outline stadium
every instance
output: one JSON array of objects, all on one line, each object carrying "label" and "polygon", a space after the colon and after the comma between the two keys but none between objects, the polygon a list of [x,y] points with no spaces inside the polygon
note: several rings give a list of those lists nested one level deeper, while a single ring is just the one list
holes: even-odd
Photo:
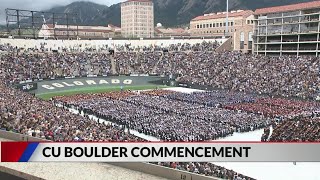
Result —
[{"label": "stadium", "polygon": [[[268,142],[320,142],[320,60],[318,56],[318,41],[315,52],[297,53],[290,50],[288,55],[280,49],[272,49],[271,56],[267,54],[267,34],[263,34],[263,38],[256,36],[257,43],[251,45],[260,52],[246,53],[239,51],[230,51],[230,41],[233,36],[146,38],[122,38],[88,39],[68,36],[28,38],[35,35],[34,30],[32,34],[18,34],[0,39],[0,141],[41,141],[64,142],[197,142],[241,141]],[[5,178],[34,179],[170,179],[197,180],[224,179],[239,180],[268,179],[319,179],[317,172],[320,166],[316,163],[299,163],[295,166],[291,163],[237,163],[193,162],[148,162],[144,163],[27,163],[0,163],[0,171]],[[310,36],[319,38],[319,9],[317,10],[317,32],[310,32]],[[295,11],[297,7],[285,6],[288,12]],[[260,12],[266,13],[266,10],[257,10],[256,15]],[[318,2],[313,2],[312,8],[316,5],[320,7]],[[311,7],[304,4],[306,9]]]}]

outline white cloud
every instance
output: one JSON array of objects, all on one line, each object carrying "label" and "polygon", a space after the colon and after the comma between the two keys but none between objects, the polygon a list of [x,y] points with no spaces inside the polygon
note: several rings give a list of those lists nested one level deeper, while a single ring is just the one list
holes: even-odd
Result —
[{"label": "white cloud", "polygon": [[[33,10],[37,11],[46,10],[56,6],[64,6],[76,1],[82,1],[80,0],[0,0],[1,5],[0,6],[0,24],[5,24],[5,9],[8,8],[22,9],[29,10]],[[87,1],[94,2],[99,4],[108,5],[108,6],[117,3],[124,1],[125,0],[84,0]]]}]

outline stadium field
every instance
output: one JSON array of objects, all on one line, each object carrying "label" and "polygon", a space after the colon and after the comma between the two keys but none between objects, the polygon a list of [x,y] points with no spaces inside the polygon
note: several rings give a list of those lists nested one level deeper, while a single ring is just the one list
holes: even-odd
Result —
[{"label": "stadium field", "polygon": [[[68,89],[60,91],[50,92],[44,92],[37,94],[36,93],[36,97],[46,100],[50,100],[51,98],[56,96],[60,96],[65,95],[63,96],[68,96],[76,94],[96,93],[110,92],[113,91],[120,91],[122,87],[118,86],[113,86],[105,87],[107,86],[100,87],[95,86],[93,87],[86,87],[80,88]],[[164,88],[168,86],[160,85],[137,85],[135,86],[125,86],[124,85],[123,90],[146,90],[151,89]]]}]

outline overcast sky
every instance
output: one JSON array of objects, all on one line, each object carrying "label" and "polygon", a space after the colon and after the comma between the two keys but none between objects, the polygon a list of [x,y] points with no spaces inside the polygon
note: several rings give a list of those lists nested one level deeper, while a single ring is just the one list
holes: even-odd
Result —
[{"label": "overcast sky", "polygon": [[[61,6],[69,4],[76,1],[82,1],[80,0],[0,0],[0,24],[5,24],[5,9],[8,8],[22,9],[29,10],[37,10],[37,11],[50,9],[51,8],[55,6]],[[108,5],[108,6],[119,2],[124,1],[125,0],[84,0],[94,2],[99,4]]]}]

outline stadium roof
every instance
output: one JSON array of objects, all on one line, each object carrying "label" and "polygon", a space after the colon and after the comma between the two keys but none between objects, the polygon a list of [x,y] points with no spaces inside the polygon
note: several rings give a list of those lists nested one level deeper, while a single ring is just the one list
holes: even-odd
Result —
[{"label": "stadium roof", "polygon": [[[206,20],[213,19],[226,18],[227,13],[225,12],[223,13],[214,13],[201,16],[199,16],[191,20],[192,21]],[[239,10],[237,11],[233,11],[229,12],[229,17],[248,16],[254,13],[252,12],[254,11],[248,10]]]},{"label": "stadium roof", "polygon": [[[52,24],[47,24],[48,28],[51,28],[47,30],[52,30],[56,29],[58,31],[71,31],[88,32],[102,32],[106,33],[113,32],[112,30],[106,29],[95,29],[95,27],[95,26],[79,26],[80,27],[84,27],[82,28],[76,29],[75,27],[77,26],[74,26],[74,28],[70,28],[69,26],[69,30],[65,25],[61,25],[66,27],[59,27],[59,25],[55,26]],[[96,26],[97,27],[98,27],[100,26]]]},{"label": "stadium roof", "polygon": [[256,15],[262,14],[266,14],[282,12],[286,12],[300,10],[308,9],[319,8],[320,6],[320,0],[316,0],[318,1],[307,2],[305,3],[301,3],[289,5],[280,6],[265,8],[257,9],[255,12]]}]

